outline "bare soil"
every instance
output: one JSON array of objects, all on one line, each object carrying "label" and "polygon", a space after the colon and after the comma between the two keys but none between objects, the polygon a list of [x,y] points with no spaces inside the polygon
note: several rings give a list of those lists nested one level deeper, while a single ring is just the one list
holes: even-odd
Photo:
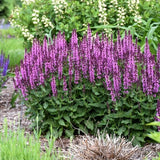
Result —
[{"label": "bare soil", "polygon": [[[10,103],[12,95],[14,91],[14,87],[12,79],[9,79],[6,84],[6,88],[3,88],[1,92],[0,93],[0,131],[2,130],[4,122],[4,119],[7,118],[8,125],[10,129],[15,129],[19,128],[19,126],[23,129],[24,129],[26,134],[33,134],[33,133],[30,128],[31,122],[24,114],[26,107],[21,105],[20,99],[16,101],[16,106],[15,108],[11,108],[11,104]],[[143,147],[139,148],[139,149],[133,157],[132,159],[135,160],[151,160],[157,156],[157,152],[160,152],[160,144],[156,144],[150,143],[152,144],[147,144]],[[60,148],[66,151],[68,150],[70,142],[70,140],[65,138],[61,138],[61,139],[56,140],[55,145],[56,148]],[[44,152],[45,150],[45,144],[47,144],[47,141],[45,137],[41,136],[40,140],[41,142],[41,147]],[[73,141],[74,144],[79,144],[80,142],[80,138],[78,135]],[[20,124],[20,115],[22,115],[21,123],[21,127]]]}]

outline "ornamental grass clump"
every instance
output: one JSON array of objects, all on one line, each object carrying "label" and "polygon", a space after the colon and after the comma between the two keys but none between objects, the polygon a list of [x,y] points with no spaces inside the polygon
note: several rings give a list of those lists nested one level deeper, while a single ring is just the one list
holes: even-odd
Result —
[{"label": "ornamental grass clump", "polygon": [[[24,59],[21,63],[20,67],[16,67],[15,72],[15,88],[20,91],[25,99],[25,103],[28,107],[26,113],[29,114],[34,123],[38,114],[39,118],[39,124],[43,133],[47,133],[50,125],[52,125],[54,133],[57,137],[64,135],[69,137],[75,134],[84,133],[82,132],[94,134],[97,129],[106,129],[108,133],[114,133],[118,135],[122,135],[130,139],[134,136],[133,144],[144,143],[144,135],[152,128],[146,127],[145,123],[153,121],[156,109],[157,99],[159,99],[159,92],[160,68],[159,64],[160,58],[160,47],[159,45],[156,58],[150,52],[147,38],[144,53],[141,53],[140,48],[137,44],[137,40],[133,43],[131,32],[126,32],[123,40],[118,32],[117,42],[110,40],[103,34],[101,38],[97,34],[95,38],[92,37],[90,28],[88,28],[87,35],[84,35],[82,40],[78,42],[76,30],[73,30],[71,39],[69,44],[65,39],[65,35],[60,33],[47,44],[47,39],[45,38],[41,46],[38,40],[34,40],[33,45],[29,53],[26,51]],[[33,123],[33,128],[37,124]]]},{"label": "ornamental grass clump", "polygon": [[[41,139],[39,134],[34,136],[27,133],[19,128],[16,129],[18,130],[9,129],[6,118],[4,121],[3,128],[1,128],[0,137],[0,160],[32,160],[30,159],[39,160],[65,160],[63,159],[67,160],[67,158],[64,158],[64,156],[61,151],[56,149],[55,146],[54,141],[55,143],[55,138],[53,137],[49,137],[46,139],[45,140],[46,144],[42,144],[42,142],[44,143],[44,140]],[[37,131],[33,132],[36,133],[36,132]]]},{"label": "ornamental grass clump", "polygon": [[0,59],[0,92],[1,90],[1,89],[4,85],[7,79],[7,73],[9,62],[9,56],[6,60],[5,56],[1,50]]},{"label": "ornamental grass clump", "polygon": [[97,134],[99,135],[95,137],[87,136],[87,135],[80,138],[78,144],[70,143],[70,147],[69,148],[70,152],[68,153],[74,158],[72,159],[83,160],[88,160],[92,159],[99,160],[128,160],[133,158],[138,150],[139,150],[139,147],[137,146],[133,147],[131,142],[128,142],[125,138],[119,137],[114,137],[116,136],[111,137],[107,134],[105,135],[104,133],[103,135]]}]

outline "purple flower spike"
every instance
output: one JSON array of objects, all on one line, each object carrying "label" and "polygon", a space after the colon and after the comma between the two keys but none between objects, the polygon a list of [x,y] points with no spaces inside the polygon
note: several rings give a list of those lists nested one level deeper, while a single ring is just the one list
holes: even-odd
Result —
[{"label": "purple flower spike", "polygon": [[[53,96],[57,96],[56,82],[55,78],[56,76],[58,80],[63,81],[63,90],[65,91],[69,90],[70,94],[73,84],[83,83],[83,80],[88,81],[94,84],[98,81],[102,81],[106,88],[110,93],[112,100],[115,101],[118,96],[121,96],[121,87],[126,94],[132,88],[133,84],[138,84],[143,87],[143,92],[149,95],[157,96],[157,93],[159,93],[160,83],[160,44],[158,47],[157,56],[157,60],[151,53],[149,47],[148,41],[146,38],[144,53],[141,53],[140,48],[137,44],[138,40],[134,43],[130,32],[125,31],[125,35],[123,39],[120,37],[120,33],[118,32],[117,42],[113,42],[113,34],[110,41],[103,33],[101,39],[96,33],[96,37],[92,38],[92,33],[90,28],[88,25],[87,35],[84,35],[81,41],[78,43],[78,35],[76,31],[77,30],[73,30],[71,39],[69,44],[65,39],[65,35],[60,33],[59,31],[58,35],[53,37],[53,43],[49,42],[47,45],[47,40],[45,36],[42,46],[40,42],[34,39],[33,45],[29,53],[25,52],[25,56],[23,61],[21,63],[20,69],[16,67],[15,86],[23,92],[23,96],[24,94],[31,89],[35,89],[40,85],[44,85],[46,81],[50,80],[51,76],[54,75],[51,80],[51,85]],[[0,69],[2,70],[3,65],[3,74],[5,76],[9,61],[4,61],[4,57],[0,54]]]},{"label": "purple flower spike", "polygon": [[2,76],[6,76],[8,67],[9,65],[9,55],[7,60],[6,58],[5,60],[5,55],[2,53],[1,52],[0,59],[0,73]]},{"label": "purple flower spike", "polygon": [[7,71],[9,63],[9,59],[8,58],[4,64],[3,73],[2,71],[2,76],[5,76],[7,73]]},{"label": "purple flower spike", "polygon": [[66,78],[67,77],[63,76],[63,91],[68,91],[67,87],[67,83]]},{"label": "purple flower spike", "polygon": [[51,82],[51,87],[53,96],[57,96],[56,82],[55,77],[53,75]]}]

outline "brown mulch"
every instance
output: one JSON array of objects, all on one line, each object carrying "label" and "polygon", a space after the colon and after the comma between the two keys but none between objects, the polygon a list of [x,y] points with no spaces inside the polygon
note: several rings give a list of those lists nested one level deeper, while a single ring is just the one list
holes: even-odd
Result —
[{"label": "brown mulch", "polygon": [[[20,124],[20,116],[22,116],[21,127],[23,129],[24,129],[26,134],[33,134],[33,133],[30,128],[30,125],[31,123],[24,114],[25,110],[25,106],[22,106],[22,105],[18,99],[16,102],[16,107],[12,109],[10,103],[12,95],[14,91],[14,88],[12,79],[9,79],[6,84],[6,86],[7,88],[2,89],[2,91],[0,93],[0,130],[2,129],[5,117],[7,120],[9,128],[14,129],[15,129],[19,128]],[[160,152],[160,144],[155,144],[151,143],[139,149],[134,156],[133,160],[151,160],[155,157],[157,156],[157,152]],[[69,147],[70,140],[65,138],[61,138],[61,139],[56,140],[55,145],[56,148],[62,148],[62,149],[67,151]],[[45,137],[41,137],[40,139],[42,143],[41,142],[42,146],[41,147],[44,152],[45,150],[45,144],[47,144],[47,141]],[[79,137],[78,136],[72,141],[76,144],[79,144]]]}]

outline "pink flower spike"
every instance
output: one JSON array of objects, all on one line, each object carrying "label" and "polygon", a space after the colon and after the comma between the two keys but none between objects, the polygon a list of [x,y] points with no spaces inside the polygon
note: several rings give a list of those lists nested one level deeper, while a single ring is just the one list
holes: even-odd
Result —
[{"label": "pink flower spike", "polygon": [[67,83],[66,78],[67,77],[63,76],[63,91],[68,91],[67,87]]},{"label": "pink flower spike", "polygon": [[51,87],[53,95],[53,96],[57,96],[56,81],[54,76],[53,75],[51,82]]}]

